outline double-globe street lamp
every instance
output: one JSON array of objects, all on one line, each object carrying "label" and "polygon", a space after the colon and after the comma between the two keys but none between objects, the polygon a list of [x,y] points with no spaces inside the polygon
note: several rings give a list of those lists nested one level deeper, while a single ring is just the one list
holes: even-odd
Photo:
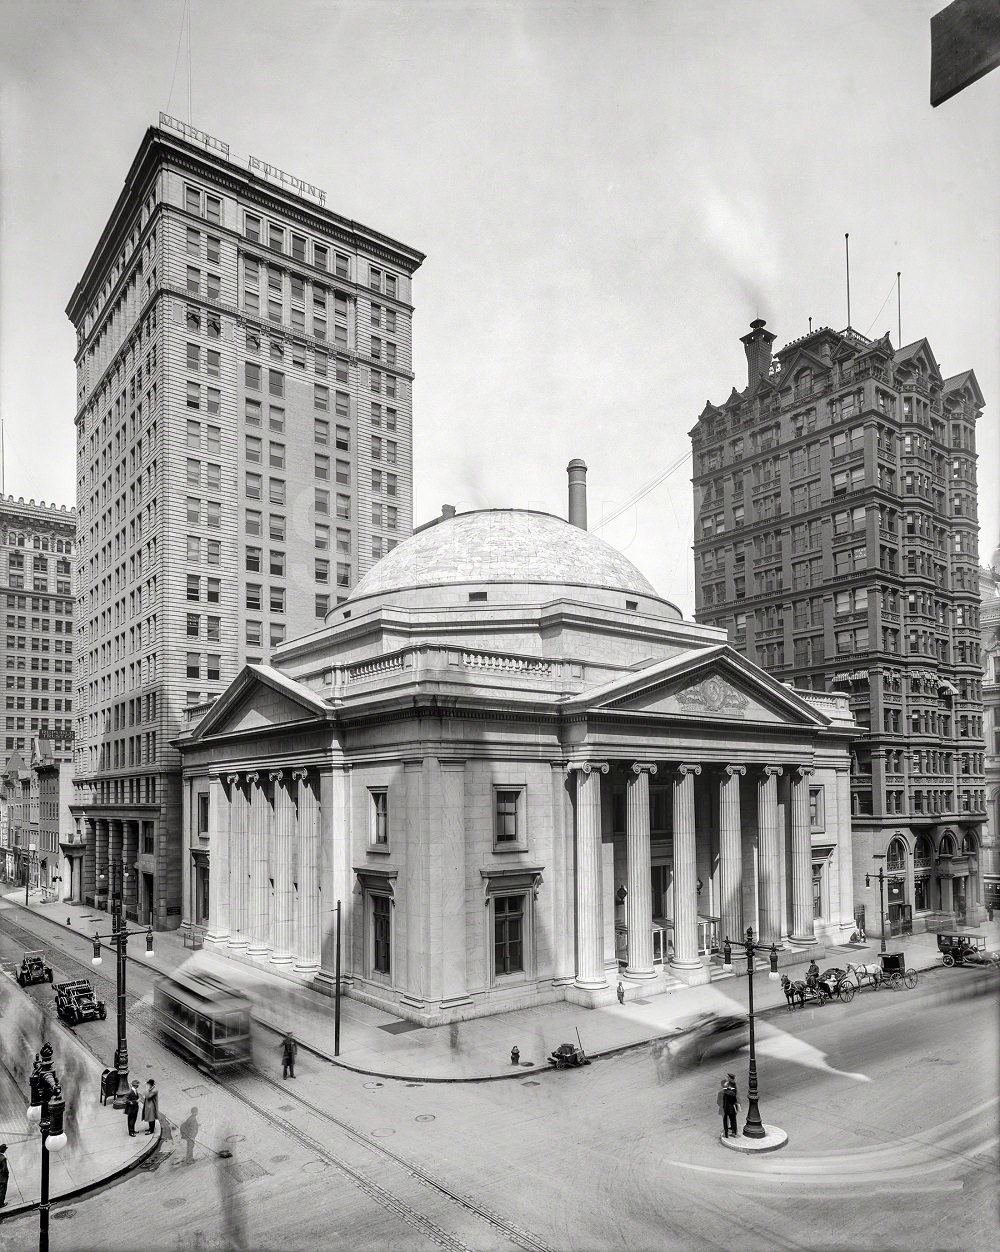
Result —
[{"label": "double-globe street lamp", "polygon": [[[884,901],[885,883],[895,884],[902,880],[896,875],[885,875],[883,867],[880,863],[877,878],[880,894],[880,953],[886,953],[885,930],[885,905]],[[872,874],[866,874],[866,888],[871,886]],[[874,854],[873,859],[884,859],[885,854]]]},{"label": "double-globe street lamp", "polygon": [[126,970],[128,937],[145,935],[146,943],[145,956],[148,960],[154,955],[151,923],[147,931],[128,931],[123,914],[123,889],[126,872],[123,863],[113,861],[111,868],[112,935],[94,934],[92,963],[96,966],[102,964],[101,943],[103,938],[116,948],[117,962],[117,1045],[115,1054],[116,1090],[114,1098],[115,1106],[120,1108],[128,1088],[129,1069],[126,1018]]},{"label": "double-globe street lamp", "polygon": [[[758,1105],[758,1090],[755,1045],[753,987],[754,955],[762,946],[754,941],[752,928],[747,928],[745,940],[735,940],[735,946],[743,949],[747,964],[748,988],[749,1044],[748,1104],[747,1115],[743,1131],[745,1138],[760,1139],[766,1138],[767,1132],[761,1120]],[[732,968],[732,944],[727,936],[724,942],[723,951],[724,967]],[[772,944],[771,950],[775,957],[771,964],[776,968],[776,950]]]},{"label": "double-globe street lamp", "polygon": [[30,1101],[27,1111],[28,1122],[39,1124],[42,1142],[39,1241],[39,1252],[48,1252],[49,1209],[49,1153],[60,1151],[68,1142],[63,1127],[65,1105],[58,1079],[52,1068],[52,1045],[45,1041],[35,1059],[30,1080]]}]

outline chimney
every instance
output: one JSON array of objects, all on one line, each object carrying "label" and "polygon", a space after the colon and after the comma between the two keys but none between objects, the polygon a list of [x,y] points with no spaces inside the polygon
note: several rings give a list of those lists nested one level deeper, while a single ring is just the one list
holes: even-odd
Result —
[{"label": "chimney", "polygon": [[582,459],[576,458],[571,460],[567,468],[569,482],[568,487],[568,519],[569,523],[587,531],[587,504],[586,483],[587,465]]},{"label": "chimney", "polygon": [[750,333],[740,338],[746,353],[748,368],[748,384],[751,391],[755,389],[758,383],[768,376],[771,362],[771,346],[777,336],[764,330],[765,323],[763,319],[758,318],[751,322]]},{"label": "chimney", "polygon": [[446,520],[455,516],[456,512],[456,506],[448,504],[443,504],[441,511],[441,520]]}]

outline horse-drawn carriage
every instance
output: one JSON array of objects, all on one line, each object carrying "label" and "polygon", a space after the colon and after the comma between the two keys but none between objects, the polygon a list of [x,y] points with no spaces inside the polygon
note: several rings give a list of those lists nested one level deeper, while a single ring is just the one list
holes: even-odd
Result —
[{"label": "horse-drawn carriage", "polygon": [[942,962],[947,967],[958,965],[1000,965],[1000,953],[986,950],[986,937],[971,933],[938,933],[937,938],[938,951],[942,954]]},{"label": "horse-drawn carriage", "polygon": [[904,953],[881,953],[880,961],[863,964],[848,963],[838,985],[838,997],[848,1004],[857,992],[866,986],[875,989],[887,988],[891,990],[912,989],[917,985],[918,977],[915,970],[906,969]]}]

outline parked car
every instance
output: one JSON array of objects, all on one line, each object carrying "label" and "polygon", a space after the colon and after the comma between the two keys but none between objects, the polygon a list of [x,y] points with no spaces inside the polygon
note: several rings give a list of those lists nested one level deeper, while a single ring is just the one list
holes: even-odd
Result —
[{"label": "parked car", "polygon": [[53,981],[53,969],[45,963],[43,953],[39,951],[28,951],[23,954],[17,977],[17,981],[22,987],[36,983]]},{"label": "parked car", "polygon": [[56,1011],[59,1018],[67,1024],[72,1026],[84,1021],[96,1019],[105,1019],[107,1014],[105,1002],[97,998],[91,983],[87,980],[76,980],[53,985],[56,996]]}]

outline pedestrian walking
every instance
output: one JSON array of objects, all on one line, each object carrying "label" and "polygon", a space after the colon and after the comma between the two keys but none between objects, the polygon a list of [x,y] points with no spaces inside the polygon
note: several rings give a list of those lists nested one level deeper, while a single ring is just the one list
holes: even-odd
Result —
[{"label": "pedestrian walking", "polygon": [[127,1119],[128,1133],[130,1137],[134,1137],[136,1133],[136,1124],[140,1109],[140,1101],[139,1080],[134,1079],[128,1089],[125,1098],[125,1108]]},{"label": "pedestrian walking", "polygon": [[617,985],[617,997],[619,1004],[623,1005],[625,1001],[624,988],[620,980]]},{"label": "pedestrian walking", "polygon": [[193,1163],[196,1137],[200,1127],[197,1119],[198,1107],[192,1107],[189,1117],[180,1125],[179,1130],[181,1137],[185,1142],[186,1148],[185,1164]]},{"label": "pedestrian walking", "polygon": [[159,1116],[158,1109],[158,1092],[154,1080],[150,1078],[147,1082],[147,1089],[143,1098],[142,1111],[142,1119],[147,1122],[147,1134],[152,1135],[155,1129],[155,1124]]},{"label": "pedestrian walking", "polygon": [[294,1068],[297,1051],[297,1044],[291,1032],[287,1032],[283,1040],[281,1046],[283,1073],[283,1079],[290,1077],[295,1078]]},{"label": "pedestrian walking", "polygon": [[728,1075],[723,1085],[722,1096],[724,1137],[728,1138],[730,1133],[735,1137],[738,1133],[736,1119],[740,1106],[738,1100],[738,1095],[735,1080],[732,1075]]},{"label": "pedestrian walking", "polygon": [[0,1208],[5,1207],[6,1203],[6,1195],[9,1177],[9,1167],[6,1155],[7,1144],[0,1144]]}]

